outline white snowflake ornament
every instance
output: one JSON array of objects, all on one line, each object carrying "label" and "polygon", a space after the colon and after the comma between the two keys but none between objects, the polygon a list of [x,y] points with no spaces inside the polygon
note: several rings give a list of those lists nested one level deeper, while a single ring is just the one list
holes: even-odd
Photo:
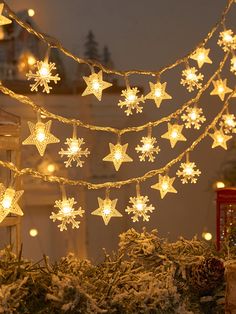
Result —
[{"label": "white snowflake ornament", "polygon": [[140,104],[140,102],[144,103],[145,99],[144,95],[138,96],[139,91],[137,87],[132,88],[128,87],[127,89],[122,91],[121,96],[125,97],[125,100],[120,100],[118,104],[121,108],[125,107],[127,108],[125,111],[126,115],[128,116],[132,114],[133,114],[133,110],[135,111],[136,109],[136,113],[141,113],[143,109],[143,108]]},{"label": "white snowflake ornament", "polygon": [[188,68],[182,71],[182,74],[181,85],[186,86],[188,91],[191,92],[196,88],[196,89],[200,89],[202,87],[202,83],[199,81],[202,81],[204,77],[203,74],[199,73],[197,73],[197,69],[194,67],[188,67]]},{"label": "white snowflake ornament", "polygon": [[185,163],[181,163],[180,168],[176,173],[178,177],[182,177],[180,181],[184,184],[191,182],[189,183],[196,183],[198,178],[196,177],[200,176],[201,172],[200,170],[196,168],[196,166],[195,162],[190,162],[189,159],[188,155],[187,155]]},{"label": "white snowflake ornament", "polygon": [[33,79],[35,83],[30,84],[31,90],[32,91],[38,91],[38,86],[43,87],[42,93],[43,92],[45,92],[49,94],[52,87],[48,85],[52,80],[56,85],[59,80],[60,82],[60,78],[58,74],[52,74],[53,71],[57,69],[55,63],[44,61],[37,61],[34,67],[36,68],[36,72],[34,74],[30,69],[29,73],[26,74],[27,80],[29,80]]},{"label": "white snowflake ornament", "polygon": [[195,106],[193,107],[188,107],[185,112],[181,117],[181,118],[184,122],[186,128],[190,128],[193,126],[194,129],[198,129],[202,126],[200,125],[206,121],[205,115],[204,117],[202,108],[199,108]]},{"label": "white snowflake ornament", "polygon": [[146,159],[147,158],[149,162],[154,162],[155,158],[155,154],[157,154],[161,151],[160,150],[159,146],[155,146],[155,145],[157,141],[155,137],[148,136],[146,137],[142,137],[141,141],[142,145],[136,145],[138,146],[134,149],[138,152],[136,153],[140,153],[139,157],[140,161],[145,161]]}]

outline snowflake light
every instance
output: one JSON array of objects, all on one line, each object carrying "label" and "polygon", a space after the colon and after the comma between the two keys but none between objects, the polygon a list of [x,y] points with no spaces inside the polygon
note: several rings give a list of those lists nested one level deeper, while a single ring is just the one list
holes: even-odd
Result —
[{"label": "snowflake light", "polygon": [[139,218],[142,218],[144,222],[145,221],[149,221],[150,215],[148,214],[153,212],[155,208],[151,205],[153,204],[148,205],[149,200],[148,196],[142,196],[138,191],[136,197],[130,197],[129,204],[130,202],[131,206],[126,206],[128,207],[124,210],[129,214],[133,214],[133,216],[131,218],[133,222],[135,222],[139,221]]},{"label": "snowflake light", "polygon": [[218,42],[217,42],[220,47],[222,47],[222,48],[225,52],[236,49],[236,36],[231,29],[229,29],[220,33],[220,36]]},{"label": "snowflake light", "polygon": [[76,133],[76,128],[74,128],[74,130],[72,138],[67,138],[65,144],[69,147],[65,150],[64,151],[63,147],[59,153],[61,156],[62,157],[66,156],[68,159],[65,161],[64,162],[66,167],[70,167],[72,166],[72,162],[76,162],[76,166],[82,167],[84,163],[84,161],[80,159],[83,157],[87,157],[90,153],[88,150],[88,148],[83,149],[82,147],[85,143],[83,138],[77,138]]},{"label": "snowflake light", "polygon": [[191,57],[191,59],[195,60],[196,61],[197,61],[199,69],[200,68],[205,64],[203,63],[207,63],[212,64],[212,60],[210,59],[208,55],[209,55],[210,49],[208,49],[201,47],[203,48],[198,48],[195,52]]},{"label": "snowflake light", "polygon": [[6,25],[12,23],[12,21],[6,17],[2,15],[2,14],[4,7],[4,3],[0,3],[0,26]]},{"label": "snowflake light", "polygon": [[64,196],[61,201],[59,200],[55,201],[55,205],[54,206],[55,208],[59,208],[59,211],[56,213],[52,212],[50,217],[53,221],[54,222],[57,220],[61,222],[58,226],[59,229],[60,227],[60,231],[67,230],[67,224],[71,224],[73,229],[75,228],[79,228],[80,221],[76,221],[76,216],[78,216],[83,217],[84,211],[81,207],[77,210],[74,209],[74,206],[77,202],[73,199],[75,198],[68,198]]},{"label": "snowflake light", "polygon": [[38,86],[43,87],[43,92],[50,93],[51,88],[53,87],[49,86],[50,81],[53,81],[56,85],[59,80],[60,82],[60,78],[58,74],[52,74],[53,71],[57,69],[55,63],[50,62],[46,61],[37,61],[35,65],[33,66],[36,68],[36,72],[34,73],[30,70],[26,75],[27,79],[29,80],[33,79],[35,83],[30,84],[31,90],[32,91],[38,91]]},{"label": "snowflake light", "polygon": [[166,89],[167,82],[162,83],[158,82],[155,84],[151,82],[149,82],[150,87],[151,91],[145,96],[146,99],[150,99],[154,100],[157,107],[158,109],[160,106],[162,101],[168,99],[172,99],[172,97],[165,91]]},{"label": "snowflake light", "polygon": [[186,139],[183,135],[182,132],[184,125],[174,124],[168,123],[168,132],[167,132],[160,137],[170,140],[170,142],[172,149],[175,146],[178,141],[186,141]]},{"label": "snowflake light", "polygon": [[143,95],[140,96],[136,95],[140,92],[139,91],[137,87],[132,88],[128,87],[126,90],[122,90],[121,96],[125,97],[125,100],[120,100],[118,104],[121,108],[125,107],[127,108],[125,111],[126,115],[128,116],[132,114],[133,114],[133,110],[136,110],[136,113],[141,113],[143,108],[140,104],[141,101],[143,104],[145,99]]},{"label": "snowflake light", "polygon": [[131,162],[134,160],[126,154],[126,151],[128,147],[128,143],[122,145],[119,143],[118,143],[115,145],[111,143],[109,143],[110,152],[107,156],[103,158],[103,161],[106,161],[113,162],[114,166],[116,171],[118,171],[120,167],[123,162]]},{"label": "snowflake light", "polygon": [[52,134],[50,132],[51,125],[52,121],[50,120],[45,123],[39,121],[35,124],[29,121],[28,122],[29,129],[31,133],[29,137],[24,140],[22,144],[25,145],[35,145],[40,155],[43,156],[45,151],[48,144],[57,143],[60,141],[59,139]]},{"label": "snowflake light", "polygon": [[206,119],[204,115],[202,115],[203,111],[202,108],[199,108],[195,106],[193,107],[189,107],[187,108],[185,113],[181,116],[181,118],[185,123],[185,127],[188,128],[194,127],[194,129],[198,129],[200,128],[202,123],[203,123],[207,120]]},{"label": "snowflake light", "polygon": [[235,114],[234,116],[234,114],[230,114],[228,113],[222,116],[222,120],[220,121],[220,125],[224,131],[224,133],[228,134],[229,133],[233,131],[235,134],[236,128],[235,130],[236,126]]},{"label": "snowflake light", "polygon": [[159,174],[159,182],[151,186],[151,188],[156,189],[160,191],[161,198],[163,199],[167,193],[177,193],[177,190],[173,187],[173,183],[175,179],[175,177],[171,178],[167,175],[163,175]]},{"label": "snowflake light", "polygon": [[233,56],[231,59],[231,64],[230,71],[236,75],[236,56]]},{"label": "snowflake light", "polygon": [[225,94],[232,92],[232,89],[228,87],[227,86],[227,79],[221,80],[223,79],[220,79],[212,82],[214,87],[214,88],[210,94],[211,95],[218,95],[222,101],[224,100],[225,96]]},{"label": "snowflake light", "polygon": [[103,80],[103,75],[102,70],[97,73],[92,73],[90,76],[86,77],[84,76],[83,78],[87,85],[87,86],[82,95],[82,96],[86,96],[92,94],[100,101],[101,101],[103,90],[108,88],[113,85],[112,84]]},{"label": "snowflake light", "polygon": [[189,183],[196,183],[198,178],[196,177],[200,176],[201,172],[200,170],[196,168],[196,166],[195,162],[190,162],[189,159],[188,155],[187,155],[185,163],[181,163],[180,168],[176,173],[178,177],[182,177],[180,181],[184,184],[191,182]]},{"label": "snowflake light", "polygon": [[23,190],[17,191],[11,187],[6,188],[1,182],[0,184],[0,223],[5,219],[8,214],[13,214],[22,216],[24,214],[23,213],[19,205],[18,206],[18,202],[20,198],[24,192]]},{"label": "snowflake light", "polygon": [[231,139],[233,137],[225,134],[224,133],[222,129],[218,129],[220,130],[215,130],[215,132],[213,134],[209,133],[210,137],[212,137],[213,141],[212,148],[219,146],[227,150],[227,141]]},{"label": "snowflake light", "polygon": [[145,161],[147,157],[147,159],[151,162],[154,162],[155,158],[155,154],[157,154],[161,151],[160,150],[159,146],[155,146],[156,142],[157,142],[156,138],[149,135],[150,136],[144,137],[142,137],[141,141],[142,145],[136,145],[138,146],[134,149],[138,152],[136,153],[141,153],[139,156],[140,161]]},{"label": "snowflake light", "polygon": [[117,199],[112,200],[108,197],[104,198],[106,199],[101,199],[99,196],[98,199],[99,208],[92,212],[91,214],[94,215],[100,216],[102,217],[105,224],[106,225],[108,225],[109,222],[112,217],[122,217],[122,214],[114,207],[116,207]]},{"label": "snowflake light", "polygon": [[195,88],[199,89],[202,87],[202,83],[199,81],[202,81],[204,77],[202,73],[197,74],[197,69],[194,67],[189,67],[181,72],[183,77],[180,82],[183,86],[187,85],[187,90],[190,92],[194,90]]}]

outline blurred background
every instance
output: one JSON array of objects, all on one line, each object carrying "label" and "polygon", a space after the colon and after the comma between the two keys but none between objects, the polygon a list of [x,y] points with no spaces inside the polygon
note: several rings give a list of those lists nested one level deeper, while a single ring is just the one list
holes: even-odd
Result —
[{"label": "blurred background", "polygon": [[[212,139],[208,136],[191,155],[191,160],[195,161],[202,174],[196,184],[183,185],[177,178],[174,185],[179,194],[168,194],[162,201],[158,191],[150,188],[158,179],[154,178],[141,185],[141,193],[148,196],[155,209],[148,222],[133,223],[129,215],[125,211],[130,196],[135,196],[135,185],[129,185],[117,190],[111,190],[111,199],[118,198],[117,209],[123,214],[123,218],[112,218],[107,227],[100,217],[90,215],[98,206],[97,197],[105,198],[105,190],[92,191],[81,188],[67,187],[67,196],[73,196],[86,212],[79,229],[61,232],[49,218],[55,201],[61,197],[59,185],[44,183],[38,180],[24,177],[22,184],[25,191],[22,206],[25,215],[22,219],[23,256],[37,261],[44,254],[50,256],[53,260],[71,251],[82,257],[87,257],[98,263],[103,257],[102,247],[109,252],[117,247],[118,235],[132,227],[140,231],[144,225],[148,230],[158,229],[160,236],[173,240],[180,236],[190,238],[197,234],[200,238],[203,232],[208,231],[215,237],[215,187],[224,187],[226,171],[233,183],[236,176],[235,172],[236,158],[235,139],[231,139],[227,152],[221,148],[211,149]],[[183,56],[201,41],[220,17],[227,1],[204,0],[158,1],[154,0],[142,1],[113,1],[71,0],[66,2],[61,0],[23,1],[9,0],[5,2],[17,13],[20,18],[42,32],[59,39],[67,49],[80,56],[98,60],[106,66],[122,70],[135,69],[157,70]],[[117,106],[122,89],[125,89],[125,82],[114,75],[105,76],[105,79],[113,83],[113,87],[103,93],[102,102],[97,101],[94,96],[80,97],[85,87],[82,76],[91,74],[87,66],[77,64],[53,48],[49,59],[56,63],[61,82],[54,87],[50,95],[31,93],[25,75],[36,61],[44,58],[47,47],[16,24],[13,23],[0,29],[0,79],[11,89],[21,94],[29,95],[37,104],[45,106],[49,111],[71,118],[76,118],[89,123],[120,128],[143,124],[148,121],[153,121],[174,111],[194,95],[180,85],[181,73],[184,68],[183,64],[165,73],[161,78],[162,82],[168,81],[167,92],[172,95],[172,100],[164,101],[158,110],[153,101],[145,101],[143,113],[127,117],[122,109]],[[117,139],[115,135],[78,129],[78,136],[83,137],[91,153],[82,168],[65,168],[63,161],[58,153],[67,138],[72,135],[72,128],[53,121],[52,132],[60,139],[60,143],[49,145],[42,159],[34,146],[22,146],[21,166],[34,168],[45,173],[86,180],[96,183],[121,180],[141,175],[150,170],[161,167],[174,158],[201,134],[202,130],[183,130],[188,142],[179,142],[173,150],[168,142],[160,136],[167,131],[167,125],[163,124],[152,130],[162,150],[153,163],[140,162],[135,149],[142,136],[146,136],[146,131],[126,134],[122,138],[122,143],[129,143],[128,153],[133,159],[134,163],[124,163],[117,173],[111,163],[102,162],[102,158],[109,153],[109,142],[116,143]],[[1,108],[16,115],[21,118],[21,135],[23,141],[28,135],[27,121],[36,122],[36,115],[30,108],[4,95],[0,95]],[[205,81],[213,74],[223,56],[223,50],[216,44],[220,32],[216,33],[205,48],[211,48],[210,57],[213,61],[213,65],[205,65],[201,71],[205,77]],[[199,104],[202,108],[209,123],[221,108],[222,103],[218,97],[210,96],[208,91],[202,96]],[[149,77],[131,76],[129,85],[138,87],[145,95],[149,89],[149,81],[155,82],[156,78]],[[226,21],[227,28],[235,29],[235,8],[231,8]],[[226,68],[222,76],[228,78],[228,84],[232,89],[235,84],[235,77]],[[170,170],[170,176],[174,177],[179,165],[179,163]],[[236,113],[235,107],[231,106],[229,111]],[[192,65],[197,66],[193,60]]]}]

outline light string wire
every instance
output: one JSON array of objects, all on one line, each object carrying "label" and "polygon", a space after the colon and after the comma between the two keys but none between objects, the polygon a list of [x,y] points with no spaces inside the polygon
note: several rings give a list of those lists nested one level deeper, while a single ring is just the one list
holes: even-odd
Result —
[{"label": "light string wire", "polygon": [[142,176],[132,178],[125,180],[113,182],[109,182],[101,183],[97,184],[82,180],[73,180],[62,177],[50,175],[46,175],[42,173],[31,168],[24,168],[20,170],[14,163],[10,162],[5,162],[0,159],[0,166],[8,169],[14,172],[16,176],[22,176],[27,175],[36,178],[40,179],[46,182],[52,182],[61,184],[65,185],[78,186],[82,186],[95,190],[106,188],[119,188],[125,185],[136,183],[143,182],[161,173],[166,173],[172,166],[178,162],[189,152],[193,151],[198,144],[207,136],[210,130],[214,128],[224,112],[229,106],[229,101],[236,91],[236,87],[233,92],[228,96],[222,108],[218,114],[214,118],[211,123],[207,126],[202,134],[187,148],[180,154],[176,158],[172,160],[164,166],[160,168],[150,171],[146,173]]},{"label": "light string wire", "polygon": [[76,119],[69,119],[59,115],[50,112],[43,107],[38,105],[34,103],[32,99],[24,95],[18,94],[6,87],[0,82],[0,90],[3,94],[7,95],[16,100],[22,103],[30,106],[36,112],[40,111],[43,115],[47,117],[58,121],[65,124],[69,124],[88,129],[92,131],[100,131],[113,133],[121,136],[126,133],[133,132],[139,132],[149,127],[155,127],[162,123],[167,122],[174,118],[178,116],[188,107],[192,104],[198,102],[200,98],[203,93],[210,85],[213,80],[219,75],[223,68],[226,62],[230,52],[227,52],[221,62],[218,68],[210,78],[207,82],[197,94],[196,97],[191,99],[182,105],[182,107],[178,109],[174,112],[169,115],[158,120],[134,127],[129,127],[121,129],[110,127],[104,127],[85,123],[80,120]]},{"label": "light string wire", "polygon": [[198,45],[182,58],[178,59],[173,63],[164,67],[157,71],[134,70],[130,70],[124,71],[113,70],[103,65],[97,61],[81,58],[73,54],[62,45],[59,40],[35,30],[33,27],[23,21],[19,18],[17,16],[3,0],[3,2],[8,13],[10,18],[16,22],[29,33],[32,34],[44,42],[44,43],[53,48],[56,48],[62,52],[62,53],[71,58],[76,62],[86,64],[91,67],[96,67],[100,69],[104,72],[108,74],[113,74],[125,77],[136,74],[143,75],[148,75],[159,76],[166,71],[175,67],[182,63],[187,61],[190,56],[199,48],[205,45],[211,38],[220,26],[224,25],[226,17],[231,7],[235,0],[228,0],[227,4],[222,12],[221,17],[217,22],[212,28],[207,35]]}]

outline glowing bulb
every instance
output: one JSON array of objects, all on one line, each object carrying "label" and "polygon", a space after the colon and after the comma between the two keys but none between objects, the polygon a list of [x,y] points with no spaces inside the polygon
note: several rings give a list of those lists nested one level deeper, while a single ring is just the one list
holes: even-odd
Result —
[{"label": "glowing bulb", "polygon": [[44,62],[40,68],[39,71],[40,76],[42,77],[46,77],[50,74],[49,67],[48,63],[46,63]]},{"label": "glowing bulb", "polygon": [[78,140],[72,140],[71,144],[70,145],[70,151],[75,154],[76,153],[80,150],[78,143]]},{"label": "glowing bulb", "polygon": [[193,168],[191,166],[187,166],[185,169],[186,176],[187,175],[192,175],[193,173]]},{"label": "glowing bulb", "polygon": [[135,94],[133,93],[129,93],[128,97],[127,95],[127,100],[130,102],[134,102],[136,98]]},{"label": "glowing bulb", "polygon": [[36,60],[33,56],[28,56],[27,63],[28,61],[28,65],[33,66],[35,64]]},{"label": "glowing bulb", "polygon": [[111,208],[109,207],[105,207],[103,210],[103,214],[106,215],[110,215],[111,211]]},{"label": "glowing bulb", "polygon": [[232,42],[233,40],[232,34],[231,36],[229,33],[225,32],[223,36],[223,40],[228,43]]},{"label": "glowing bulb", "polygon": [[224,139],[222,135],[221,137],[220,133],[217,137],[217,142],[219,143],[223,143]]},{"label": "glowing bulb", "polygon": [[187,75],[187,79],[191,81],[191,80],[195,80],[195,74],[193,73],[188,73]]},{"label": "glowing bulb", "polygon": [[210,241],[212,238],[212,234],[209,232],[204,232],[203,231],[202,236],[206,241]]},{"label": "glowing bulb", "polygon": [[1,203],[3,208],[5,209],[9,209],[11,207],[13,199],[15,195],[15,190],[11,188],[9,188],[5,191],[3,199]]},{"label": "glowing bulb", "polygon": [[167,181],[164,181],[161,186],[162,190],[164,190],[165,191],[169,189],[169,185]]},{"label": "glowing bulb", "polygon": [[122,158],[122,154],[120,150],[117,150],[114,155],[114,157],[116,160],[120,160]]},{"label": "glowing bulb", "polygon": [[39,142],[43,142],[45,140],[46,136],[45,131],[44,124],[43,124],[39,122],[37,126],[36,133],[36,138]]},{"label": "glowing bulb", "polygon": [[229,127],[234,127],[235,126],[235,122],[234,121],[231,117],[227,117],[225,121],[226,125],[231,126]]},{"label": "glowing bulb", "polygon": [[71,215],[70,214],[72,210],[72,207],[70,206],[69,205],[67,201],[66,200],[62,207],[62,210],[63,214],[67,215]]},{"label": "glowing bulb", "polygon": [[47,168],[48,172],[53,173],[55,170],[55,165],[53,164],[48,164]]},{"label": "glowing bulb", "polygon": [[171,137],[173,138],[177,138],[178,136],[178,131],[174,130],[171,132]]},{"label": "glowing bulb", "polygon": [[221,181],[217,181],[216,184],[215,184],[217,189],[222,188],[226,187],[225,186],[225,183]]},{"label": "glowing bulb", "polygon": [[202,51],[202,53],[199,53],[198,58],[199,61],[203,61],[205,59],[205,55]]},{"label": "glowing bulb", "polygon": [[225,90],[223,85],[219,85],[218,88],[218,92],[219,94],[224,93],[224,89]]},{"label": "glowing bulb", "polygon": [[139,201],[136,205],[137,210],[142,211],[143,209],[144,204],[140,202]]},{"label": "glowing bulb", "polygon": [[189,116],[191,119],[191,120],[195,121],[197,117],[197,115],[195,111],[192,111],[189,115]]},{"label": "glowing bulb", "polygon": [[29,230],[29,233],[31,237],[36,237],[38,234],[38,230],[34,228],[33,228]]},{"label": "glowing bulb", "polygon": [[32,9],[28,9],[28,14],[31,18],[32,17],[35,15],[35,11]]},{"label": "glowing bulb", "polygon": [[92,84],[92,86],[93,90],[98,91],[100,89],[100,85],[98,81],[96,80],[94,80]]},{"label": "glowing bulb", "polygon": [[157,96],[157,98],[161,97],[162,93],[160,88],[156,88],[154,94],[156,98]]}]

